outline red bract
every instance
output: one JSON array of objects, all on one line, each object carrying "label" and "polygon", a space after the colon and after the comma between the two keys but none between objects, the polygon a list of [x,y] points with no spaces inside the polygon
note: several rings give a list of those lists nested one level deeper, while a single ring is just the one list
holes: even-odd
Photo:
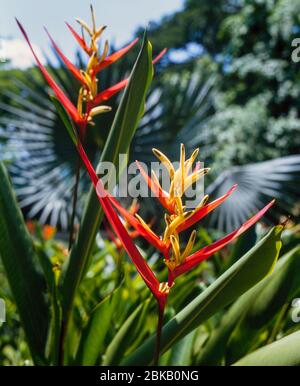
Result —
[{"label": "red bract", "polygon": [[107,57],[100,63],[95,67],[95,72],[97,73],[105,68],[109,66],[118,60],[122,57],[137,43],[139,39],[137,37],[136,39],[135,39],[128,45],[116,52]]},{"label": "red bract", "polygon": [[166,48],[162,50],[155,58],[152,63],[153,63],[153,65],[157,63],[167,52],[167,49]]},{"label": "red bract", "polygon": [[66,22],[66,24],[69,29],[76,40],[79,44],[82,49],[90,56],[91,56],[93,52],[92,51],[87,45],[84,39],[80,37],[76,31],[74,30],[70,24]]},{"label": "red bract", "polygon": [[152,231],[150,231],[146,228],[139,222],[137,218],[130,213],[124,208],[122,206],[115,198],[109,195],[108,196],[109,198],[114,207],[115,207],[123,218],[139,233],[139,235],[146,239],[147,241],[155,247],[162,252],[164,252],[165,248],[164,244],[160,238]]},{"label": "red bract", "polygon": [[101,92],[95,97],[92,104],[95,106],[103,102],[108,100],[114,95],[119,92],[127,86],[129,79],[127,78]]},{"label": "red bract", "polygon": [[58,99],[70,115],[74,122],[81,125],[83,121],[76,108],[73,104],[53,79],[50,75],[46,69],[42,64],[37,56],[23,27],[17,19],[15,19],[22,33],[30,48],[39,68],[49,85],[52,89]]},{"label": "red bract", "polygon": [[71,62],[62,52],[51,36],[46,28],[45,29],[45,30],[54,48],[64,63],[73,75],[82,85],[88,86],[86,80],[78,68],[74,65]]},{"label": "red bract", "polygon": [[223,248],[229,243],[235,239],[247,230],[259,220],[268,210],[275,202],[275,200],[273,200],[268,204],[256,214],[248,220],[240,227],[226,236],[216,241],[210,245],[203,248],[198,251],[187,257],[183,263],[174,269],[174,278],[190,270],[200,263],[208,258]]}]

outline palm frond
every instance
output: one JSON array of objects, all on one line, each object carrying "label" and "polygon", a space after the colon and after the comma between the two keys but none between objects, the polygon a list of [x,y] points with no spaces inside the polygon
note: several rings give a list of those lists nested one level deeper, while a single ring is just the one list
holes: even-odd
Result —
[{"label": "palm frond", "polygon": [[267,219],[271,222],[278,222],[281,215],[288,215],[297,216],[293,211],[299,202],[300,194],[299,188],[300,184],[300,155],[292,155],[263,162],[234,167],[222,173],[218,177],[214,182],[209,185],[205,192],[213,199],[218,196],[222,196],[233,184],[237,183],[238,187],[231,197],[227,200],[217,209],[211,214],[209,225],[227,232],[231,231],[239,226],[256,211],[272,199],[276,198],[276,204],[273,209],[268,212]]}]

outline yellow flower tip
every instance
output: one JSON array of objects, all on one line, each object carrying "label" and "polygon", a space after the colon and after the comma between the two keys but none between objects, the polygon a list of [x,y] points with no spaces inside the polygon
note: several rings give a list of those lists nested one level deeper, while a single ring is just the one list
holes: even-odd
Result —
[{"label": "yellow flower tip", "polygon": [[158,158],[159,158],[161,153],[158,149],[154,148],[152,148],[152,151],[154,155]]},{"label": "yellow flower tip", "polygon": [[91,38],[93,36],[93,32],[87,24],[87,23],[79,18],[77,18],[75,19],[78,24],[90,35]]},{"label": "yellow flower tip", "polygon": [[166,227],[163,239],[166,243],[168,239],[169,240],[170,237],[183,222],[193,213],[193,211],[190,211],[183,213],[175,216],[175,217],[167,227]]},{"label": "yellow flower tip", "polygon": [[173,179],[175,172],[174,168],[171,162],[165,154],[164,154],[159,150],[155,148],[153,148],[152,151],[153,153],[159,160],[167,169],[169,173],[171,179]]},{"label": "yellow flower tip", "polygon": [[153,235],[156,236],[155,234],[145,221],[136,213],[135,216],[139,221],[140,223],[146,230],[147,231]]},{"label": "yellow flower tip", "polygon": [[109,106],[98,106],[94,108],[90,111],[89,117],[93,117],[100,114],[109,112],[113,109]]},{"label": "yellow flower tip", "polygon": [[175,267],[176,269],[176,262],[172,259],[168,260],[164,260],[165,265],[166,265],[171,272],[174,271]]},{"label": "yellow flower tip", "polygon": [[193,212],[194,211],[189,211],[187,212],[186,212],[183,214],[184,218],[185,221]]},{"label": "yellow flower tip", "polygon": [[203,197],[202,202],[203,205],[206,204],[209,198],[209,195],[207,194]]},{"label": "yellow flower tip", "polygon": [[171,287],[175,284],[171,284],[173,285],[171,286],[169,286],[167,282],[163,282],[159,284],[159,292],[164,294],[167,295],[169,294]]},{"label": "yellow flower tip", "polygon": [[180,263],[182,263],[185,259],[189,255],[192,250],[194,246],[195,241],[197,232],[195,231],[197,230],[193,230],[189,238],[188,242],[184,251],[180,258]]},{"label": "yellow flower tip", "polygon": [[95,32],[93,36],[93,39],[96,40],[99,38],[106,29],[107,27],[108,26],[104,25],[102,26],[97,30]]},{"label": "yellow flower tip", "polygon": [[106,57],[108,53],[109,47],[108,39],[107,41],[106,39],[102,55],[101,56],[100,61],[103,61]]},{"label": "yellow flower tip", "polygon": [[193,163],[197,157],[199,153],[199,148],[198,148],[194,150],[189,160],[189,162],[190,160],[192,164]]},{"label": "yellow flower tip", "polygon": [[96,19],[94,9],[92,4],[90,4],[91,15],[92,19],[93,29],[95,33],[96,27]]},{"label": "yellow flower tip", "polygon": [[180,248],[178,239],[173,233],[170,237],[170,239],[173,250],[176,260],[179,257],[180,253]]},{"label": "yellow flower tip", "polygon": [[190,237],[190,240],[194,242],[193,243],[195,242],[197,232],[195,231],[197,230],[193,230]]}]

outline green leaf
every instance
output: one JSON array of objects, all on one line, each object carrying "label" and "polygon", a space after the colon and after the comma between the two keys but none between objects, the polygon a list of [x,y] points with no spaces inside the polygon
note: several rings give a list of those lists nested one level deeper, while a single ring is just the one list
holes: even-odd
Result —
[{"label": "green leaf", "polygon": [[[231,337],[228,345],[226,359],[229,364],[235,362],[240,358],[257,348],[260,343],[260,340],[263,336],[262,332],[265,331],[274,318],[295,296],[299,292],[300,284],[300,278],[299,274],[300,268],[300,247],[298,246],[282,257],[279,261],[277,269],[271,277],[266,279],[261,287],[256,289],[252,302],[244,318],[234,331]],[[276,336],[277,323],[273,326],[273,330],[268,339],[274,339]],[[243,336],[243,345],[239,342]],[[280,315],[275,318],[279,321]]]},{"label": "green leaf", "polygon": [[257,350],[243,358],[234,364],[234,366],[300,366],[300,330],[283,338],[271,344]]},{"label": "green leaf", "polygon": [[[151,82],[153,76],[152,53],[152,47],[145,34],[145,36],[142,47],[131,74],[129,82],[123,95],[109,134],[105,147],[101,156],[100,163],[106,161],[112,162],[117,166],[117,175],[119,171],[119,154],[127,154],[134,134],[144,110],[146,94]],[[65,274],[62,288],[64,317],[67,318],[72,305],[75,292],[89,263],[92,249],[95,241],[95,237],[101,222],[103,212],[93,187],[91,187],[84,211],[79,233],[72,249],[68,265]]]},{"label": "green leaf", "polygon": [[[239,348],[239,355],[243,356],[247,351],[249,346],[255,337],[260,334],[260,329],[266,325],[282,307],[288,299],[293,296],[295,289],[299,288],[300,280],[298,273],[300,269],[300,247],[296,247],[290,252],[281,258],[275,268],[273,273],[255,286],[237,300],[226,313],[223,317],[218,327],[214,329],[211,335],[201,350],[197,359],[197,365],[217,365],[221,363],[227,348],[227,343],[234,330],[239,330],[238,336],[239,338],[236,344]],[[241,336],[245,336],[245,340],[241,345]]]},{"label": "green leaf", "polygon": [[256,228],[257,227],[253,226],[240,236],[237,241],[234,245],[232,252],[228,260],[228,264],[226,264],[226,269],[233,264],[242,256],[249,250],[254,246],[257,240]]},{"label": "green leaf", "polygon": [[35,249],[42,269],[46,280],[49,296],[51,301],[50,314],[51,315],[48,336],[45,353],[51,364],[58,364],[59,349],[59,345],[61,322],[61,309],[57,285],[57,280],[54,273],[53,266],[46,252],[46,247],[44,243],[40,244],[36,244]]},{"label": "green leaf", "polygon": [[10,287],[14,297],[32,356],[35,363],[40,364],[45,363],[45,347],[47,336],[49,321],[49,314],[46,301],[46,283],[42,275],[38,270],[38,260],[34,250],[33,242],[30,237],[21,212],[18,206],[16,198],[10,183],[8,174],[3,164],[0,162],[0,254]]},{"label": "green leaf", "polygon": [[118,365],[124,356],[124,355],[130,346],[132,342],[133,338],[137,331],[140,332],[146,316],[146,312],[149,306],[150,300],[146,300],[146,301],[138,306],[134,311],[127,319],[117,333],[109,345],[104,355],[102,365],[106,366],[111,365]]},{"label": "green leaf", "polygon": [[191,363],[192,358],[193,342],[195,335],[195,331],[192,331],[192,332],[176,343],[171,349],[170,358],[169,356],[168,365],[171,366],[189,366]]},{"label": "green leaf", "polygon": [[[162,336],[162,352],[166,351],[182,338],[221,309],[231,303],[272,271],[277,260],[281,245],[280,239],[283,227],[280,225],[275,227],[246,254],[223,274],[210,286],[181,311],[163,327]],[[152,355],[155,342],[155,337],[151,337],[137,350],[134,353],[124,360],[123,364],[128,365],[138,364],[143,365],[151,363]]]},{"label": "green leaf", "polygon": [[96,365],[103,348],[106,335],[111,325],[112,319],[116,304],[120,301],[120,292],[121,288],[120,286],[104,299],[95,308],[91,314],[87,324],[83,331],[75,363],[79,365]]},{"label": "green leaf", "polygon": [[77,133],[75,129],[72,121],[70,117],[64,108],[56,97],[52,95],[50,95],[50,97],[60,117],[70,136],[72,140],[75,145],[78,143]]}]

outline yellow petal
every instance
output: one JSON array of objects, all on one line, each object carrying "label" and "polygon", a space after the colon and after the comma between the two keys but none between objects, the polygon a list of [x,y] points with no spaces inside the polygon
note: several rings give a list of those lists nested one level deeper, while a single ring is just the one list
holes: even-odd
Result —
[{"label": "yellow petal", "polygon": [[109,44],[107,40],[106,39],[104,49],[100,60],[103,61],[106,57],[108,53],[109,48]]},{"label": "yellow petal", "polygon": [[199,148],[197,149],[195,149],[192,154],[190,158],[186,161],[185,172],[185,176],[187,177],[190,171],[193,164],[199,153]]},{"label": "yellow petal", "polygon": [[78,24],[79,22],[79,24],[90,36],[91,37],[93,36],[93,32],[92,31],[85,21],[82,20],[78,18],[75,19]]},{"label": "yellow petal", "polygon": [[189,238],[189,240],[183,253],[181,256],[181,262],[189,255],[194,245],[196,237],[196,229],[195,231],[194,229]]},{"label": "yellow petal", "polygon": [[171,162],[167,157],[167,156],[162,153],[162,152],[157,149],[153,148],[152,150],[154,154],[163,164],[167,169],[169,173],[171,179],[173,179],[175,171],[173,166]]},{"label": "yellow petal", "polygon": [[94,108],[90,111],[90,117],[93,117],[100,114],[110,112],[112,110],[111,107],[103,105],[102,106],[98,106]]},{"label": "yellow petal", "polygon": [[178,214],[183,214],[184,208],[183,210],[182,200],[180,196],[175,189],[174,195],[174,199],[176,203],[177,211],[178,209]]},{"label": "yellow petal", "polygon": [[177,238],[173,235],[171,235],[170,238],[172,248],[174,257],[175,257],[175,261],[178,262],[180,261],[180,246]]},{"label": "yellow petal", "polygon": [[157,237],[157,236],[146,223],[138,214],[135,214],[135,216],[139,221],[144,228],[149,232],[155,236]]},{"label": "yellow petal", "polygon": [[96,29],[96,21],[94,9],[92,5],[93,4],[90,4],[91,14],[92,19],[93,31],[95,35]]},{"label": "yellow petal", "polygon": [[181,186],[181,191],[183,192],[184,187],[185,171],[185,149],[184,144],[181,144],[180,153],[180,164]]},{"label": "yellow petal", "polygon": [[167,227],[165,231],[164,237],[164,241],[167,241],[170,237],[170,235],[174,233],[178,227],[183,222],[192,214],[192,211],[191,211],[183,213],[183,214],[176,217],[175,218]]},{"label": "yellow petal", "polygon": [[108,26],[104,25],[102,26],[95,32],[93,37],[95,41],[100,37],[107,27]]},{"label": "yellow petal", "polygon": [[210,169],[211,168],[206,168],[198,170],[186,178],[184,184],[184,189],[183,193],[185,191],[194,183],[201,177],[208,173]]}]

